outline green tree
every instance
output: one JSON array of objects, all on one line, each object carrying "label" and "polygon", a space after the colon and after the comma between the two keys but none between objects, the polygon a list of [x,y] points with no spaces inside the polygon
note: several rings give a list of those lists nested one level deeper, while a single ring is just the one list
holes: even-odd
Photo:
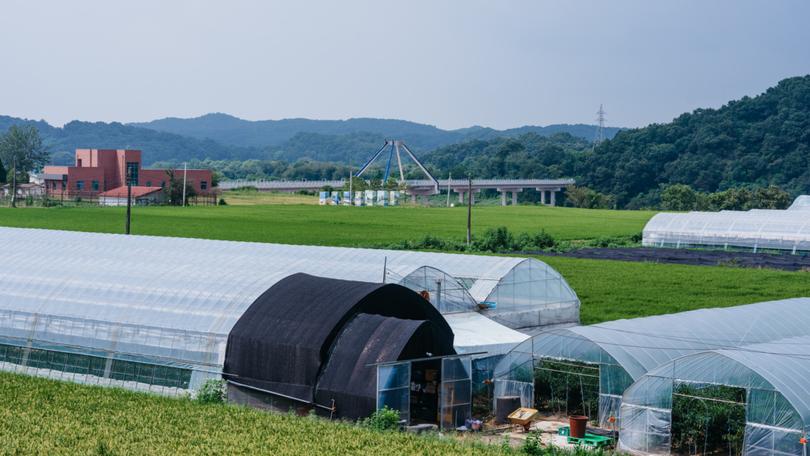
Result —
[{"label": "green tree", "polygon": [[0,184],[5,184],[7,181],[7,172],[3,165],[2,161],[0,161]]},{"label": "green tree", "polygon": [[[357,191],[363,191],[367,189],[368,185],[366,181],[360,177],[352,176],[351,181],[351,190],[356,192]],[[349,191],[350,187],[349,182],[345,182],[343,188],[344,191]]]},{"label": "green tree", "polygon": [[685,211],[694,210],[698,204],[698,194],[689,185],[679,184],[675,184],[667,187],[661,192],[661,201],[664,209],[678,211]]},{"label": "green tree", "polygon": [[16,208],[16,193],[17,181],[28,172],[47,163],[49,155],[36,128],[32,126],[25,126],[21,127],[11,126],[5,135],[0,138],[0,160],[10,166],[11,174],[11,206]]},{"label": "green tree", "polygon": [[764,188],[757,188],[753,194],[753,205],[755,208],[766,209],[786,209],[791,203],[791,199],[790,194],[776,186],[772,185]]},{"label": "green tree", "polygon": [[590,209],[603,208],[610,208],[613,204],[613,199],[611,196],[600,193],[586,187],[579,187],[572,185],[566,188],[566,201],[573,206],[579,208],[586,208]]},{"label": "green tree", "polygon": [[[173,169],[167,169],[166,172],[168,179],[168,184],[164,189],[167,203],[171,205],[183,205],[183,179],[176,177]],[[185,189],[186,202],[190,198],[196,196],[196,192],[191,185],[187,184]]]}]

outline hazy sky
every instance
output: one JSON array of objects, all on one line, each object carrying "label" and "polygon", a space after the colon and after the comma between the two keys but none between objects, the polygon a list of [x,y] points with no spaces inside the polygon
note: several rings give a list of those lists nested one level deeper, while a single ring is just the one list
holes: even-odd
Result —
[{"label": "hazy sky", "polygon": [[451,129],[478,124],[502,129],[527,124],[593,122],[599,104],[604,102],[609,126],[638,126],[665,121],[698,107],[718,107],[729,99],[758,94],[782,78],[810,73],[810,2],[805,0],[651,1],[441,1],[228,1],[131,0],[67,1],[3,0],[0,6],[0,114],[47,120],[60,125],[70,120],[139,121],[169,116],[188,117],[219,111],[249,119],[382,117],[408,119]]}]

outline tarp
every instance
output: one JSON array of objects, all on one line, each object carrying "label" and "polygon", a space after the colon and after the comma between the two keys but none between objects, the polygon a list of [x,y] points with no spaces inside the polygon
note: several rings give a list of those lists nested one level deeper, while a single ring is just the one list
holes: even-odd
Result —
[{"label": "tarp", "polygon": [[259,297],[238,320],[229,334],[224,366],[224,376],[240,383],[311,402],[318,376],[337,336],[348,321],[360,313],[415,320],[427,320],[435,325],[441,338],[440,343],[453,345],[453,334],[447,323],[433,306],[412,290],[398,285],[361,282],[324,278],[298,273],[281,280]]},{"label": "tarp", "polygon": [[316,402],[331,407],[333,399],[337,415],[342,418],[356,419],[373,413],[376,407],[376,367],[370,365],[375,363],[455,354],[452,345],[446,345],[447,341],[433,322],[422,320],[409,320],[365,314],[359,314],[348,323],[337,339],[316,388]]}]

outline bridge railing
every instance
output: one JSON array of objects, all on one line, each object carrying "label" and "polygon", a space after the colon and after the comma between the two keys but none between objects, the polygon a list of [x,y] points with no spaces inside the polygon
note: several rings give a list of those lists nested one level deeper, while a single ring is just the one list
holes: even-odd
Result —
[{"label": "bridge railing", "polygon": [[[335,188],[342,187],[345,182],[344,178],[339,180],[305,180],[285,181],[263,180],[232,180],[220,182],[219,189],[227,190],[245,187],[254,187],[258,189],[309,189],[314,190],[329,186]],[[517,187],[522,186],[526,188],[548,186],[555,186],[564,187],[575,183],[574,179],[473,179],[472,184],[476,187]],[[441,187],[451,186],[456,187],[467,185],[468,181],[464,179],[440,179],[438,182]],[[425,179],[423,180],[406,180],[407,187],[425,187],[434,185],[432,181]]]}]

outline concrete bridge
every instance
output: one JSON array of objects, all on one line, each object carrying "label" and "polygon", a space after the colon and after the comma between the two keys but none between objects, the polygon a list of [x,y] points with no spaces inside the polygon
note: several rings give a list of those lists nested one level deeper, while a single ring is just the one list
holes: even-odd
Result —
[{"label": "concrete bridge", "polygon": [[[472,194],[468,195],[469,191],[469,185],[467,179],[438,180],[438,189],[435,181],[426,180],[405,180],[406,192],[415,201],[417,197],[424,197],[450,191],[458,194],[458,202],[463,203],[470,197],[475,204],[475,194],[485,190],[496,190],[501,193],[501,204],[506,206],[511,198],[512,205],[517,204],[517,195],[525,189],[534,189],[540,192],[542,204],[556,205],[556,194],[566,187],[575,183],[574,179],[472,179]],[[338,180],[301,180],[297,181],[235,180],[220,182],[219,186],[220,190],[230,190],[242,187],[253,187],[260,191],[294,192],[303,190],[317,191],[327,186],[337,189],[344,187],[345,179]]]}]

